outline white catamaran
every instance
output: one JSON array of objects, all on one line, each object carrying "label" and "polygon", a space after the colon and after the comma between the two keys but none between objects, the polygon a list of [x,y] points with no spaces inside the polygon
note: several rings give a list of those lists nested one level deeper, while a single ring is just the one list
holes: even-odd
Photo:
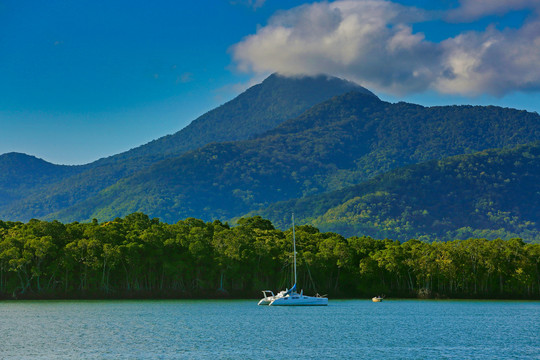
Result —
[{"label": "white catamaran", "polygon": [[328,305],[328,298],[321,296],[308,296],[303,294],[303,290],[297,293],[296,288],[297,279],[296,264],[296,249],[295,236],[294,215],[292,216],[293,230],[293,243],[294,275],[294,282],[292,287],[275,295],[271,290],[264,290],[263,293],[264,297],[259,301],[258,305],[283,306],[324,306]]}]

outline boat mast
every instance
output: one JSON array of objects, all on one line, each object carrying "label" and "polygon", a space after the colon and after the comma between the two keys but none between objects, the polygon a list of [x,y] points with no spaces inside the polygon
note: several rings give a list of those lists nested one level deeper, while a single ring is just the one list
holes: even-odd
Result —
[{"label": "boat mast", "polygon": [[297,278],[296,265],[296,253],[295,236],[295,232],[294,217],[294,213],[292,214],[293,232],[293,249],[294,267],[294,286],[297,282]]}]

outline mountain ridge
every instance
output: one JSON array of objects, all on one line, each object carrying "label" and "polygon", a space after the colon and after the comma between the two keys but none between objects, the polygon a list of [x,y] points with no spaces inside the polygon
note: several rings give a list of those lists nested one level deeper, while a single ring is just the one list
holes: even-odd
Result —
[{"label": "mountain ridge", "polygon": [[[353,90],[377,97],[371,91],[353,82],[327,75],[296,77],[287,77],[274,73],[258,84],[251,87],[233,99],[201,115],[185,127],[173,134],[167,135],[119,154],[96,161],[101,163],[116,157],[164,154],[177,155],[213,142],[232,141],[247,139],[257,135],[273,128],[289,118],[295,117],[309,107],[337,95]],[[215,125],[223,122],[228,127],[234,125],[236,121],[226,121],[244,117],[248,114],[253,117],[255,112],[264,113],[262,120],[254,121],[252,125],[248,122],[242,122],[243,129],[235,129],[234,133],[224,131],[225,127]],[[182,136],[192,140],[195,134],[203,135],[201,139],[194,139],[195,143],[188,146],[182,145],[183,140],[179,140]],[[281,105],[268,100],[277,98],[286,104]]]},{"label": "mountain ridge", "polygon": [[35,217],[43,217],[96,195],[100,191],[112,185],[121,179],[164,159],[177,156],[186,151],[192,150],[207,143],[229,140],[246,139],[268,130],[277,124],[297,115],[312,105],[331,97],[354,89],[376,97],[373,93],[357,84],[337,78],[324,75],[312,77],[288,78],[273,74],[260,84],[251,87],[230,101],[200,116],[187,126],[174,134],[165,136],[125,152],[78,167],[78,171],[71,174],[60,173],[46,187],[40,187],[39,191],[26,191],[11,197],[5,197],[6,201],[0,209],[0,216],[7,219],[26,220]]},{"label": "mountain ridge", "polygon": [[[18,155],[32,163],[41,164],[31,171],[33,178],[25,179],[25,167],[19,169],[22,182],[14,189],[0,186],[0,218],[22,220],[38,217],[66,222],[98,220],[107,221],[139,211],[171,223],[191,217],[207,220],[232,220],[247,213],[279,206],[285,201],[310,202],[313,195],[322,197],[309,219],[322,228],[330,224],[340,231],[379,231],[376,236],[409,236],[448,239],[466,234],[535,237],[539,214],[528,215],[507,199],[499,200],[494,184],[506,198],[513,195],[508,190],[517,179],[510,163],[502,167],[476,161],[492,179],[481,187],[463,186],[464,180],[454,180],[456,190],[466,187],[468,196],[449,197],[454,203],[442,200],[446,206],[471,215],[470,226],[463,218],[444,216],[444,211],[433,205],[414,208],[421,198],[436,198],[436,193],[425,195],[431,187],[420,187],[426,179],[438,176],[441,183],[450,175],[440,172],[437,164],[453,164],[452,156],[470,156],[491,148],[504,149],[490,155],[493,161],[506,162],[500,152],[540,140],[540,116],[536,113],[492,106],[446,106],[428,107],[403,102],[391,103],[383,101],[367,90],[356,85],[325,77],[288,80],[274,75],[229,102],[195,120],[189,130],[183,130],[125,153],[84,166],[69,168]],[[335,202],[344,197],[335,192],[368,183],[374,188],[377,181],[387,184],[387,188],[359,195],[340,203]],[[363,206],[371,223],[358,223],[352,210]],[[184,144],[174,136],[189,132],[199,140],[210,143],[200,146],[187,135]],[[242,138],[234,141],[212,141],[209,127],[227,139]],[[466,179],[480,177],[475,171],[464,172],[457,166],[454,170]],[[321,94],[327,94],[328,98],[304,109],[300,109]],[[424,168],[424,173],[412,182],[403,181],[417,173]],[[50,177],[35,187],[32,182],[50,173]],[[519,199],[527,205],[535,196],[530,194]],[[5,184],[15,177],[5,170]],[[3,169],[13,168],[6,155]],[[315,86],[327,83],[335,81],[335,87]],[[341,94],[330,96],[337,89],[348,90]],[[273,221],[278,213],[291,213],[287,209],[274,212]],[[401,184],[409,193],[400,192],[396,184]],[[475,221],[476,208],[484,214]],[[475,204],[467,203],[467,198],[477,199]],[[535,189],[534,183],[527,183],[528,189]],[[491,223],[499,224],[501,229],[495,229]],[[286,118],[297,111],[301,114]]]},{"label": "mountain ridge", "polygon": [[82,170],[80,166],[58,165],[51,163],[37,157],[17,152],[11,152],[0,155],[0,207],[8,203],[18,200],[25,194],[32,192],[36,192],[66,176],[76,174]]},{"label": "mountain ridge", "polygon": [[[120,182],[93,198],[84,218],[111,219],[137,210],[173,223],[184,217],[192,216],[208,220],[232,218],[277,201],[330,191],[358,183],[376,175],[401,166],[490,148],[495,144],[500,147],[512,146],[540,139],[540,115],[508,109],[460,106],[432,108],[403,103],[392,104],[355,92],[342,95],[315,106],[297,118],[290,120],[254,139],[235,142],[211,144],[178,157],[161,162]],[[65,221],[74,220],[66,216],[81,214],[82,208],[75,207],[53,215]]]}]

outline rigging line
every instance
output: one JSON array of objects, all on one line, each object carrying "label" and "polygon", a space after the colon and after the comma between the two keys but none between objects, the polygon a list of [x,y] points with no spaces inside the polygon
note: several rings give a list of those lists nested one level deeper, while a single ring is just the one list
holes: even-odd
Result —
[{"label": "rigging line", "polygon": [[293,246],[294,264],[294,284],[298,283],[297,282],[297,278],[296,259],[296,250],[295,233],[294,214],[293,212],[292,215],[293,233]]}]

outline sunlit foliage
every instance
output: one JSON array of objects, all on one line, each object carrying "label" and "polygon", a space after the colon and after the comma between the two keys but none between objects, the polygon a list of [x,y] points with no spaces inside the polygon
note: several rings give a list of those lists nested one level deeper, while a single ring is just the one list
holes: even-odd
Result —
[{"label": "sunlit foliage", "polygon": [[[234,227],[220,221],[206,222],[191,217],[170,225],[141,213],[134,213],[114,221],[64,224],[57,221],[0,222],[0,296],[4,298],[121,297],[194,297],[241,296],[256,297],[261,289],[283,289],[291,284],[292,230],[279,231],[267,220],[260,217],[241,218]],[[326,293],[336,297],[370,296],[381,293],[393,296],[540,298],[540,244],[528,244],[519,239],[490,241],[483,239],[474,239],[427,243],[415,240],[405,242],[359,237],[346,238],[331,232],[322,233],[315,227],[306,225],[295,227],[298,250],[298,286],[310,292]]]}]

